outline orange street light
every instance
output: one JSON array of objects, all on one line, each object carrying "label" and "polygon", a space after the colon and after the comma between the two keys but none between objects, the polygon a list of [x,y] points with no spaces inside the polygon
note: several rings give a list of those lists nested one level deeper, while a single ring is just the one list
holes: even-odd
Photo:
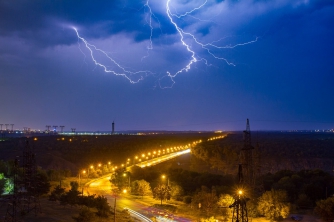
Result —
[{"label": "orange street light", "polygon": [[169,178],[167,176],[163,175],[161,176],[163,180],[166,178],[167,178],[167,185],[169,188]]}]

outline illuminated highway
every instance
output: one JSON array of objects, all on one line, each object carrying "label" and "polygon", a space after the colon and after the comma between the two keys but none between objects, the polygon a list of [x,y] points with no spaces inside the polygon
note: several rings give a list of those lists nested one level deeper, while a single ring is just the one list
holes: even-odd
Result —
[{"label": "illuminated highway", "polygon": [[[187,222],[192,221],[185,218],[181,218],[167,213],[144,204],[141,201],[140,203],[127,197],[132,197],[125,194],[118,195],[112,193],[112,187],[110,181],[109,182],[111,174],[106,175],[91,181],[85,185],[84,194],[91,194],[102,195],[107,198],[108,202],[113,210],[116,202],[116,208],[119,210],[127,209],[131,216],[137,220],[135,221],[152,222],[151,218],[155,217],[157,221],[162,222],[175,222],[173,221]],[[156,151],[152,151],[152,153],[142,154],[141,156],[144,160],[137,159],[141,162],[133,164],[142,168],[153,166],[191,152],[191,147],[195,146],[203,141],[199,140],[187,145],[171,148]],[[212,140],[221,139],[227,135],[222,135],[215,137],[209,138],[208,141]],[[122,165],[122,167],[126,167],[126,171],[132,166],[128,163],[127,166]]]},{"label": "illuminated highway", "polygon": [[134,200],[128,198],[126,194],[119,195],[115,195],[112,193],[111,184],[109,180],[110,176],[109,174],[108,176],[104,176],[90,182],[86,184],[86,186],[84,189],[84,195],[90,194],[91,195],[93,194],[102,195],[107,198],[108,202],[112,209],[114,209],[115,203],[115,197],[116,199],[116,208],[119,210],[127,209],[131,216],[136,219],[136,221],[150,222],[153,221],[149,218],[157,217],[157,221],[172,222],[176,221],[185,222],[189,222],[190,220],[185,218],[181,218],[174,215],[172,220],[162,216],[162,212],[149,206],[142,203],[137,202]]},{"label": "illuminated highway", "polygon": [[184,150],[172,153],[159,157],[155,158],[146,161],[140,162],[142,163],[136,164],[136,165],[142,168],[147,167],[153,166],[155,165],[169,160],[175,158],[184,154],[190,153],[192,151],[189,149],[185,149],[187,150]]},{"label": "illuminated highway", "polygon": [[[156,217],[156,220],[160,222],[173,222],[177,221],[184,222],[189,222],[190,220],[185,218],[181,218],[174,215],[168,215],[164,212],[158,210],[141,203],[135,201],[128,198],[126,194],[116,195],[112,194],[112,187],[110,181],[109,181],[111,174],[109,174],[104,176],[97,179],[93,180],[86,184],[84,191],[84,194],[93,194],[102,195],[106,197],[111,208],[114,209],[115,203],[115,197],[116,199],[116,208],[119,210],[127,209],[131,216],[137,220],[145,222],[149,222],[153,221],[150,218]],[[190,153],[190,149],[183,150],[154,158],[149,160],[141,162],[140,164],[135,164],[141,167],[149,167],[165,161],[170,160],[181,155],[185,154]]]}]

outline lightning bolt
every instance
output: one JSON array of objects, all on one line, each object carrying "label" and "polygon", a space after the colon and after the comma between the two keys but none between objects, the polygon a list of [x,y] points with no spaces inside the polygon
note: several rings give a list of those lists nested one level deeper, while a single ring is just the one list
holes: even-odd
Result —
[{"label": "lightning bolt", "polygon": [[[122,76],[126,78],[131,84],[137,83],[144,79],[147,75],[154,74],[151,72],[146,70],[142,71],[138,71],[134,72],[127,70],[111,57],[109,56],[107,52],[96,47],[95,45],[88,43],[88,41],[82,37],[80,35],[78,31],[75,27],[72,27],[76,34],[78,39],[82,41],[89,52],[92,59],[96,66],[99,66],[103,68],[104,72],[113,74],[117,76]],[[119,69],[119,72],[115,71],[116,70],[111,70],[105,65],[97,61],[96,56],[97,53],[100,53],[106,57],[114,66],[114,67]]]},{"label": "lightning bolt", "polygon": [[[185,36],[189,37],[198,45],[203,49],[209,53],[212,57],[216,59],[225,61],[228,65],[235,66],[232,62],[230,62],[225,58],[216,55],[212,52],[211,48],[216,49],[232,49],[237,47],[246,45],[251,44],[257,41],[258,37],[255,38],[255,40],[250,41],[233,45],[229,45],[223,46],[216,45],[216,43],[220,42],[222,39],[208,43],[202,43],[196,38],[194,34],[185,31],[177,25],[173,18],[177,18],[180,19],[186,16],[191,16],[192,13],[200,9],[206,5],[207,0],[199,6],[194,8],[193,9],[182,14],[176,14],[171,12],[170,8],[170,4],[171,0],[167,0],[166,5],[166,13],[169,18],[171,23],[173,24],[180,36],[180,40],[182,44],[191,55],[191,58],[188,64],[183,68],[179,70],[173,74],[167,71],[167,75],[171,80],[175,84],[174,78],[179,74],[185,71],[186,72],[190,70],[192,64],[201,61],[205,61],[206,64],[208,61],[202,58],[197,60],[195,51],[191,49],[190,45],[185,41]],[[197,18],[193,16],[193,18]],[[203,21],[199,19],[198,19],[198,20]]]},{"label": "lightning bolt", "polygon": [[[178,25],[177,20],[182,19],[186,17],[190,17],[202,22],[208,22],[208,21],[200,19],[193,15],[197,11],[201,10],[207,3],[207,0],[204,0],[202,4],[187,11],[181,14],[171,12],[170,4],[172,0],[167,0],[165,5],[167,17],[176,30],[181,44],[189,54],[189,59],[183,67],[173,73],[167,71],[165,75],[158,79],[158,81],[160,88],[172,88],[175,83],[175,77],[181,73],[189,71],[194,63],[196,63],[200,61],[209,66],[207,59],[201,57],[196,53],[195,46],[199,47],[208,53],[212,57],[217,60],[223,60],[227,65],[234,66],[236,65],[234,63],[230,62],[225,58],[218,55],[220,50],[231,49],[241,46],[243,46],[257,42],[259,38],[257,37],[253,40],[232,45],[221,45],[218,43],[222,42],[223,38],[218,40],[206,43],[201,42],[193,33],[186,31]],[[83,43],[85,47],[89,52],[91,58],[95,65],[101,67],[105,72],[124,77],[132,84],[140,82],[149,75],[156,74],[148,70],[132,71],[125,68],[105,51],[88,42],[85,38],[81,37],[77,29],[72,27],[77,36],[79,45],[80,47],[79,41]],[[150,31],[148,40],[148,44],[146,48],[146,55],[142,57],[142,61],[149,56],[149,51],[153,49],[153,42],[154,28],[153,23],[156,21],[159,25],[161,31],[160,23],[158,17],[154,14],[149,1],[151,0],[146,0],[143,8],[147,9],[145,20],[149,27]],[[111,62],[113,69],[109,68],[97,59],[97,56],[102,56]],[[164,78],[169,78],[172,84],[168,87],[162,87],[160,83]],[[80,51],[84,54],[81,48]]]},{"label": "lightning bolt", "polygon": [[144,56],[143,56],[141,60],[142,60],[148,57],[149,55],[149,51],[152,50],[153,50],[153,42],[152,40],[153,36],[153,32],[154,30],[152,22],[153,22],[153,17],[158,23],[160,28],[160,22],[158,18],[155,15],[152,10],[152,9],[149,4],[149,0],[147,0],[145,4],[144,5],[148,10],[148,16],[146,17],[146,21],[149,26],[150,30],[149,43],[147,47],[147,54]]}]

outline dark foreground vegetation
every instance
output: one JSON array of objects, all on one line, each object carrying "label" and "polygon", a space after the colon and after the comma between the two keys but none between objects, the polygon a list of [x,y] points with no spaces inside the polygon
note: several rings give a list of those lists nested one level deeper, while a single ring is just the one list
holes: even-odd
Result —
[{"label": "dark foreground vegetation", "polygon": [[25,141],[28,140],[36,155],[38,165],[45,169],[62,170],[69,170],[76,174],[79,169],[83,169],[92,164],[112,162],[114,164],[118,165],[125,162],[126,160],[142,153],[150,152],[154,149],[164,149],[170,147],[184,145],[200,139],[206,140],[215,133],[190,133],[170,134],[166,134],[146,135],[115,135],[93,136],[62,136],[58,135],[24,138],[10,138],[0,142],[0,156],[2,160],[13,160],[16,156],[20,156],[25,145]]},{"label": "dark foreground vegetation", "polygon": [[[229,134],[225,139],[206,141],[210,134],[192,134],[170,135],[100,137],[90,136],[66,137],[43,137],[36,140],[31,139],[31,143],[36,151],[38,163],[46,170],[40,170],[41,180],[47,181],[58,181],[73,174],[78,169],[94,162],[107,161],[120,162],[129,156],[157,148],[164,148],[185,144],[201,138],[204,142],[193,148],[190,163],[191,167],[184,167],[181,160],[175,160],[178,164],[172,168],[170,163],[159,164],[155,167],[144,168],[132,167],[130,171],[117,170],[111,179],[112,183],[118,187],[118,193],[125,187],[134,195],[141,197],[151,196],[160,201],[160,205],[176,212],[181,210],[165,201],[173,199],[184,203],[188,208],[204,217],[208,218],[213,216],[228,219],[231,215],[231,210],[227,207],[232,204],[238,188],[236,181],[238,159],[240,150],[243,146],[241,133]],[[263,216],[271,220],[279,220],[288,216],[291,212],[296,213],[315,212],[325,221],[334,221],[334,182],[333,171],[334,149],[334,134],[316,134],[259,132],[252,134],[254,150],[254,162],[256,174],[256,185],[254,190],[244,190],[245,194],[251,199],[247,202],[249,215],[254,217]],[[50,195],[50,200],[56,201],[63,205],[78,205],[83,207],[79,215],[72,217],[78,222],[84,218],[94,218],[90,221],[111,217],[113,214],[104,197],[89,196],[85,197],[81,196],[74,182],[67,191],[60,187],[53,188]],[[15,139],[0,143],[0,152],[12,155],[21,152],[23,139]],[[0,190],[9,189],[4,178],[10,179],[13,175],[11,168],[13,160],[0,162]],[[104,173],[102,170],[91,175],[98,176]],[[162,181],[161,174],[169,177]],[[47,193],[48,187],[46,186],[42,194]],[[206,171],[207,167],[211,168],[210,173]],[[131,177],[131,183],[129,187],[129,177]]]},{"label": "dark foreground vegetation", "polygon": [[[259,175],[269,172],[274,173],[280,170],[288,170],[297,171],[305,169],[321,169],[328,172],[333,172],[334,168],[334,133],[300,133],[278,132],[253,132],[252,137],[255,169]],[[212,168],[217,169],[222,172],[228,173],[236,170],[235,164],[239,164],[239,153],[243,146],[243,137],[242,133],[234,133],[221,140],[217,140],[204,142],[196,146],[192,151],[195,156],[210,164]]]},{"label": "dark foreground vegetation", "polygon": [[[267,173],[258,177],[256,183],[255,190],[250,190],[244,189],[243,192],[249,198],[248,205],[248,214],[252,217],[259,217],[263,216],[270,220],[279,220],[285,218],[291,213],[298,213],[313,212],[313,210],[326,221],[332,221],[334,218],[334,176],[327,172],[317,169],[312,170],[304,170],[298,171],[282,170],[275,173]],[[172,199],[181,201],[192,209],[201,212],[202,217],[209,217],[214,215],[217,218],[229,218],[232,212],[228,207],[232,204],[237,196],[237,190],[240,189],[237,182],[236,175],[221,175],[206,173],[199,173],[181,169],[133,168],[130,173],[133,180],[131,184],[131,193],[138,196],[151,195],[162,202]],[[122,176],[124,172],[118,171],[119,177],[115,176],[110,180],[121,189],[128,188],[127,180]],[[162,169],[169,179],[167,187],[167,181],[161,181]]]}]

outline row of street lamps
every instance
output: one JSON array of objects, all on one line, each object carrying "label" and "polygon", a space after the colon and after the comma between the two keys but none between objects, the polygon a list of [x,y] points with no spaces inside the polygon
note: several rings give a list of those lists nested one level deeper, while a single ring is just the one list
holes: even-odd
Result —
[{"label": "row of street lamps", "polygon": [[[134,158],[132,162],[132,166],[143,161],[145,161],[149,159],[152,159],[159,156],[175,152],[182,150],[188,149],[192,147],[197,145],[197,144],[202,142],[202,140],[198,140],[191,143],[181,146],[177,146],[169,148],[164,149],[154,150],[153,151],[134,156]],[[79,184],[80,182],[80,176],[86,176],[86,174],[88,178],[90,171],[95,170],[94,165],[90,165],[87,169],[81,170],[79,173]],[[119,167],[125,167],[126,168],[131,165],[131,159],[127,157],[127,160],[122,164]],[[111,166],[111,162],[109,161],[107,166],[109,170],[113,172],[118,168],[118,166]],[[223,134],[222,136],[218,136],[214,137],[208,139],[208,141],[218,139],[224,138],[225,137]],[[99,168],[103,165],[100,163],[96,165]],[[169,181],[167,177],[167,182]]]},{"label": "row of street lamps", "polygon": [[[197,144],[202,142],[202,140],[200,140],[181,146],[177,146],[169,148],[156,150],[150,151],[152,152],[143,153],[140,155],[136,155],[133,160],[133,165],[135,165],[138,161],[138,163],[144,161],[149,160],[147,159],[152,159],[159,156],[171,153],[176,152],[190,148],[193,146],[197,145]],[[127,164],[125,165],[129,165],[131,161],[131,160],[129,157],[126,162]]]}]

